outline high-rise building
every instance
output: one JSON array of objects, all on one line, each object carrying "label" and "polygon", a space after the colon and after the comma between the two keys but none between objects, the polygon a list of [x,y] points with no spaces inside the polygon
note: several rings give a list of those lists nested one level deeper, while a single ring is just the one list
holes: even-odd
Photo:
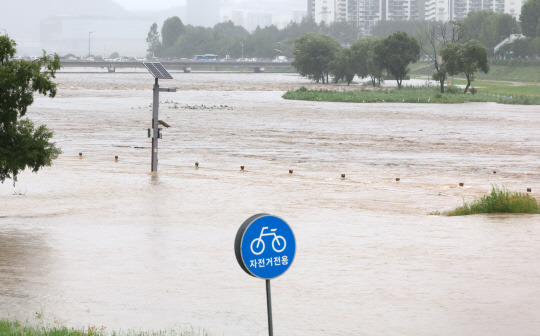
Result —
[{"label": "high-rise building", "polygon": [[509,13],[515,17],[519,16],[521,6],[525,0],[307,0],[308,10],[308,16],[318,23],[323,21],[328,24],[337,21],[344,21],[351,22],[357,25],[362,36],[369,36],[376,23],[384,20],[395,21],[418,20],[438,21],[461,20],[465,18],[469,12],[483,10],[492,11],[498,13]]},{"label": "high-rise building", "polygon": [[383,18],[385,10],[385,2],[381,0],[358,0],[357,10],[358,8],[357,23],[361,35],[366,36],[370,35],[374,25]]},{"label": "high-rise building", "polygon": [[336,0],[314,0],[314,19],[316,23],[324,22],[327,24],[334,22],[336,17]]},{"label": "high-rise building", "polygon": [[451,0],[449,5],[450,7],[450,20],[461,20],[465,18],[469,12],[484,10],[491,11],[498,13],[505,13],[505,0]]},{"label": "high-rise building", "polygon": [[425,20],[430,21],[443,21],[445,22],[450,20],[450,0],[426,0],[425,5]]}]

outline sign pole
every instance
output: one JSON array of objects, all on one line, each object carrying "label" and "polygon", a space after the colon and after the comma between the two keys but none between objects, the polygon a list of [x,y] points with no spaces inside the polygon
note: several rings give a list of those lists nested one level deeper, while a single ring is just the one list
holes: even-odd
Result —
[{"label": "sign pole", "polygon": [[268,324],[269,336],[273,336],[273,327],[272,316],[271,297],[271,292],[270,281],[268,278],[266,281],[267,306],[268,320]]},{"label": "sign pole", "polygon": [[273,326],[271,296],[271,285],[270,280],[280,276],[290,267],[294,259],[296,252],[296,242],[293,231],[287,223],[280,218],[263,213],[252,216],[242,224],[237,232],[234,245],[235,254],[240,267],[250,275],[261,279],[265,279],[267,304],[268,330],[269,336],[273,336]]}]

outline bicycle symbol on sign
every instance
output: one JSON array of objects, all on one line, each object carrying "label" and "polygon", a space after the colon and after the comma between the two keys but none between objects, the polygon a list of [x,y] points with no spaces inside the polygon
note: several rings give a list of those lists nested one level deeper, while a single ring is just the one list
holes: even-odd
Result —
[{"label": "bicycle symbol on sign", "polygon": [[[259,238],[255,238],[251,243],[250,247],[253,254],[258,255],[262,254],[265,249],[265,244],[262,237],[267,236],[272,236],[274,237],[272,241],[272,247],[274,251],[279,253],[284,251],[286,246],[286,239],[282,236],[276,235],[275,231],[278,229],[271,229],[269,233],[263,233],[269,227],[263,227],[260,234]],[[254,247],[255,241],[257,243]]]}]

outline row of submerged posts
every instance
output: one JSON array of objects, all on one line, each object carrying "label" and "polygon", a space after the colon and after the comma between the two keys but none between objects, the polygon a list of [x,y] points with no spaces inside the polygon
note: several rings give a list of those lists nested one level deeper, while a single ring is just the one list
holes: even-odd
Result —
[{"label": "row of submerged posts", "polygon": [[[195,169],[199,169],[200,167],[200,163],[195,161],[194,165]],[[245,167],[246,166],[242,165],[240,167],[240,171],[243,172],[247,172]],[[346,179],[346,174],[341,173],[341,179],[344,180]],[[114,158],[115,162],[119,162],[119,156],[115,155]],[[459,187],[464,187],[466,183],[460,182],[458,184]],[[294,170],[289,168],[288,173],[292,175],[294,172]],[[397,177],[399,178],[395,178],[395,182],[401,182],[401,178]],[[527,193],[528,192],[532,192],[532,188],[526,188]],[[79,158],[83,158],[83,154],[81,151],[79,154]]]}]

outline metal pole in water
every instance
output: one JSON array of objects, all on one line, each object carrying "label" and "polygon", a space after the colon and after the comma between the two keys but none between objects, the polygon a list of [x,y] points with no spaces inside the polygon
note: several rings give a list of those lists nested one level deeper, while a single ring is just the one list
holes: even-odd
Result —
[{"label": "metal pole in water", "polygon": [[270,281],[268,278],[266,281],[267,306],[268,320],[268,324],[269,336],[273,336],[273,328],[272,317],[271,298],[271,294]]},{"label": "metal pole in water", "polygon": [[153,91],[153,104],[152,127],[153,132],[152,137],[152,155],[151,172],[157,172],[158,152],[158,124],[159,118],[158,120],[159,97],[159,89],[158,78],[155,78],[155,83]]}]

